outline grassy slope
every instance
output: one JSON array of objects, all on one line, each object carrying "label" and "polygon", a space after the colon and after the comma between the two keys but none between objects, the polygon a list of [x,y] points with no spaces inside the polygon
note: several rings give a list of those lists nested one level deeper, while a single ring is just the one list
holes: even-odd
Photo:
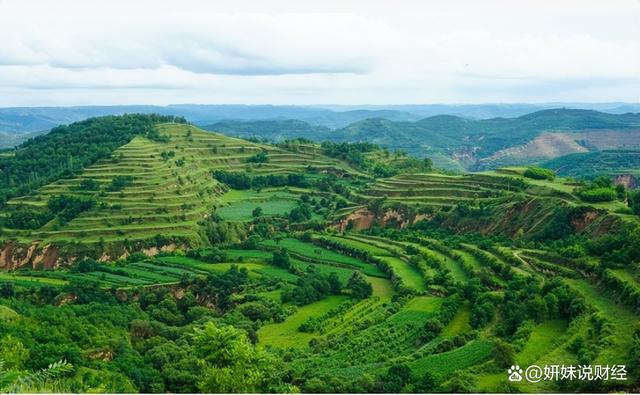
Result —
[{"label": "grassy slope", "polygon": [[300,325],[310,318],[321,316],[330,310],[346,300],[346,296],[331,296],[320,301],[298,308],[296,312],[287,318],[284,322],[280,323],[266,325],[260,328],[258,332],[258,337],[260,340],[260,344],[267,346],[273,346],[285,348],[292,347],[302,347],[307,345],[309,340],[315,336],[314,334],[299,332],[298,329]]},{"label": "grassy slope", "polygon": [[[283,213],[293,207],[292,194],[273,193],[274,200],[263,203],[244,199],[238,191],[227,197],[221,197],[225,189],[211,177],[211,170],[219,169],[257,174],[298,172],[311,166],[319,170],[334,169],[353,171],[347,164],[314,153],[291,152],[271,146],[267,146],[203,131],[191,125],[177,124],[162,124],[157,127],[161,135],[171,137],[168,143],[152,141],[139,136],[115,151],[111,159],[103,160],[84,170],[78,177],[61,180],[43,187],[35,194],[10,200],[8,206],[10,210],[18,206],[44,207],[50,197],[62,194],[96,196],[98,206],[83,213],[65,225],[57,225],[55,220],[39,229],[32,231],[8,231],[7,236],[25,242],[40,240],[46,242],[79,240],[86,242],[120,240],[125,236],[131,240],[151,238],[158,234],[183,237],[198,243],[197,222],[205,217],[217,206],[239,201],[236,206],[223,209],[223,215],[235,219],[247,219],[256,204],[262,206],[267,214]],[[133,183],[120,191],[108,192],[106,188],[114,177],[120,175],[133,176]],[[93,179],[101,185],[100,191],[80,191],[75,188],[82,179]],[[260,151],[267,151],[269,163],[257,164],[246,163],[248,158]],[[163,160],[161,152],[174,152],[174,157]]]}]

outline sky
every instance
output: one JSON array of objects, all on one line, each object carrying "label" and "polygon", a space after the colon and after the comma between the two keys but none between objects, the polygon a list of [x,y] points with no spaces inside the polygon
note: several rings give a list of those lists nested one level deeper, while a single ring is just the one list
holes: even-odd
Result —
[{"label": "sky", "polygon": [[267,0],[257,1],[195,0],[71,1],[0,0],[0,106],[206,103],[211,104],[404,104],[459,103],[640,102],[640,0],[577,1],[569,0],[536,0],[348,1]]}]

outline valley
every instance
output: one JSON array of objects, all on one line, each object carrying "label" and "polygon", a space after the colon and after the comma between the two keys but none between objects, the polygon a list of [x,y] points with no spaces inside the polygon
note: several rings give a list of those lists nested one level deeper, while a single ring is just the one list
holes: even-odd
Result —
[{"label": "valley", "polygon": [[[0,216],[0,356],[8,371],[36,372],[62,360],[68,368],[54,384],[63,392],[261,392],[348,393],[393,392],[635,392],[640,379],[640,191],[613,184],[612,174],[595,169],[587,181],[577,181],[538,166],[503,166],[458,174],[440,169],[437,162],[383,148],[355,133],[346,141],[320,143],[291,136],[276,143],[242,139],[202,129],[181,119],[136,115],[97,118],[65,127],[0,154],[3,183]],[[508,379],[507,369],[514,364],[625,364],[627,380],[513,382]],[[562,154],[589,155],[578,140],[602,141],[598,134],[571,132],[538,135],[535,152],[542,150],[540,139],[559,150],[557,139],[571,138]],[[524,136],[512,136],[509,144],[478,133],[485,154],[514,156],[509,147]],[[446,149],[448,142],[417,133],[422,143]],[[46,146],[53,154],[34,162],[31,152]],[[438,124],[473,123],[450,118],[438,118]],[[612,118],[604,119],[603,126],[610,133]],[[415,148],[415,139],[397,140]],[[6,387],[18,393],[34,388]]]}]

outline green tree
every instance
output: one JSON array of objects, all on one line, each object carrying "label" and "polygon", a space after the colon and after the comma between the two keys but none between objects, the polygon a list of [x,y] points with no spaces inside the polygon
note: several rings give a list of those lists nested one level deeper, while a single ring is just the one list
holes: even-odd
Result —
[{"label": "green tree", "polygon": [[9,370],[22,370],[26,361],[29,359],[29,351],[19,339],[11,335],[7,335],[0,340],[0,360],[4,361],[4,367]]},{"label": "green tree", "polygon": [[270,354],[252,345],[245,332],[229,326],[219,328],[209,321],[202,329],[195,329],[194,344],[195,353],[203,370],[202,378],[198,383],[198,387],[202,392],[225,393],[249,393],[264,392],[279,384],[277,373],[279,368],[278,360]]},{"label": "green tree", "polygon": [[364,277],[360,272],[354,272],[351,276],[348,281],[347,288],[351,289],[351,294],[353,298],[359,299],[363,299],[367,298],[372,295],[372,286]]},{"label": "green tree", "polygon": [[506,368],[514,364],[515,358],[515,351],[511,345],[503,341],[498,339],[495,343],[493,349],[493,356],[495,361],[498,366],[502,368]]},{"label": "green tree", "polygon": [[287,250],[283,248],[281,248],[273,253],[272,260],[272,265],[284,268],[288,270],[291,268],[291,263],[289,254]]},{"label": "green tree", "polygon": [[256,207],[252,212],[252,216],[255,218],[260,217],[263,215],[263,209],[260,207]]},{"label": "green tree", "polygon": [[428,371],[423,374],[423,376],[419,378],[417,382],[414,384],[412,392],[417,393],[431,393],[435,392],[439,385],[439,381],[437,377]]},{"label": "green tree", "polygon": [[389,393],[396,393],[401,392],[404,386],[411,382],[413,378],[413,373],[407,365],[403,364],[394,365],[389,368],[384,378],[383,391]]}]

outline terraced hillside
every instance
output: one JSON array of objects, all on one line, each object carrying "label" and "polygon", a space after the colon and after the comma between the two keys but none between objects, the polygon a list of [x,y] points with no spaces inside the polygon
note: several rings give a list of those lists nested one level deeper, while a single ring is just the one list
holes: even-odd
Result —
[{"label": "terraced hillside", "polygon": [[[38,371],[62,359],[73,365],[59,385],[67,392],[201,392],[284,393],[637,392],[640,373],[635,367],[640,357],[640,220],[632,209],[637,194],[603,179],[586,184],[556,177],[545,169],[516,167],[461,175],[438,173],[429,162],[394,154],[363,143],[317,145],[301,140],[265,145],[206,132],[187,124],[153,123],[153,129],[116,134],[126,142],[103,155],[58,154],[60,169],[37,173],[24,150],[9,151],[1,163],[12,163],[10,198],[2,212],[3,229],[1,259],[7,262],[0,273],[0,361],[0,373]],[[531,365],[626,365],[625,379],[510,381],[507,369],[517,364],[524,369]],[[44,176],[57,180],[29,192]],[[16,182],[15,174],[29,174],[24,183]],[[608,201],[590,201],[584,197],[607,197]]]},{"label": "terraced hillside", "polygon": [[[223,204],[220,197],[228,189],[212,177],[212,172],[218,169],[250,175],[261,175],[299,173],[303,171],[343,173],[353,170],[340,161],[324,157],[314,147],[301,145],[296,153],[272,146],[263,145],[204,131],[188,124],[162,124],[157,126],[160,139],[152,140],[138,135],[128,143],[114,151],[108,159],[103,159],[87,168],[75,177],[61,179],[43,187],[31,194],[9,200],[3,212],[4,216],[23,209],[46,210],[50,199],[59,196],[95,199],[95,204],[66,223],[55,218],[33,230],[4,229],[3,238],[24,243],[38,242],[42,246],[59,242],[106,243],[126,239],[131,242],[160,238],[189,245],[198,245],[201,241],[198,222],[208,217],[216,207]],[[266,162],[251,163],[252,158],[260,153],[266,156]]]},{"label": "terraced hillside", "polygon": [[385,197],[390,200],[436,208],[453,206],[463,202],[495,202],[506,196],[510,197],[519,192],[523,191],[526,187],[523,183],[511,178],[485,176],[473,174],[458,176],[451,176],[440,174],[410,174],[379,180],[366,192],[371,197]]}]

